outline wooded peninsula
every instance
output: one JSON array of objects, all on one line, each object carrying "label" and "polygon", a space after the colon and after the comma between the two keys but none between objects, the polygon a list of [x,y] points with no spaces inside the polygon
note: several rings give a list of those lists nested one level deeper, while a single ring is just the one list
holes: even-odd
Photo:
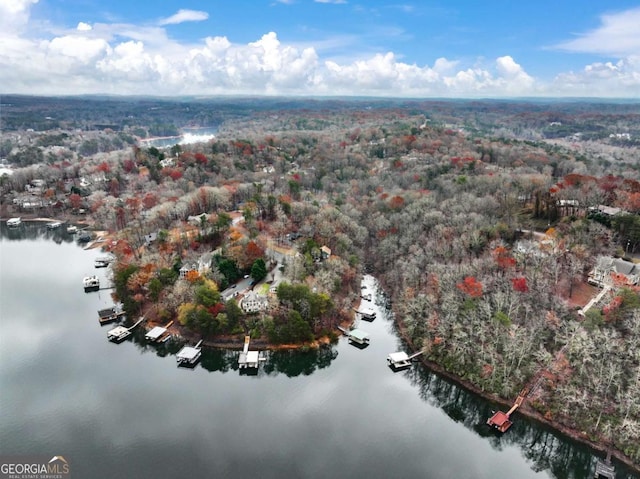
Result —
[{"label": "wooded peninsula", "polygon": [[[640,463],[640,102],[528,101],[269,99],[39,98],[7,95],[2,97],[0,188],[2,217],[48,217],[91,226],[94,240],[113,256],[114,296],[131,318],[145,314],[151,324],[173,323],[180,335],[216,343],[234,342],[246,334],[274,345],[312,345],[337,338],[338,326],[352,321],[362,293],[360,283],[363,273],[375,274],[386,293],[395,319],[407,342],[430,363],[487,396],[512,401],[526,385],[536,384],[523,408],[583,441],[612,452],[637,468]],[[153,137],[170,136],[216,130],[211,140],[162,148],[153,146]]]}]

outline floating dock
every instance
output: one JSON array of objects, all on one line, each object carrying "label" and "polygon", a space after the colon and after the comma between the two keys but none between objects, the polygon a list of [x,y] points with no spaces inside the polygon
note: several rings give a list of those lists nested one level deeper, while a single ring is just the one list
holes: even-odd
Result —
[{"label": "floating dock", "polygon": [[354,329],[347,332],[349,342],[354,343],[361,346],[368,345],[370,341],[370,338],[368,333],[360,329]]},{"label": "floating dock", "polygon": [[143,316],[133,325],[131,327],[117,326],[109,331],[107,333],[107,337],[110,341],[118,343],[122,341],[132,334],[132,331],[140,324],[145,320],[145,317]]},{"label": "floating dock", "polygon": [[88,276],[83,278],[83,283],[84,291],[87,292],[98,291],[100,288],[100,282],[98,277],[94,275],[90,276]]},{"label": "floating dock", "polygon": [[366,309],[358,312],[363,320],[372,321],[376,318],[376,313],[374,309],[372,308],[368,308]]},{"label": "floating dock", "polygon": [[62,222],[58,221],[54,221],[56,222],[49,223],[46,225],[47,229],[55,229],[59,228],[62,224]]},{"label": "floating dock", "polygon": [[510,419],[510,417],[524,401],[526,394],[521,394],[517,398],[513,405],[509,411],[505,413],[500,411],[495,412],[492,417],[487,420],[487,424],[492,427],[503,433],[507,431],[513,423]]},{"label": "floating dock", "polygon": [[108,324],[117,320],[121,317],[125,315],[124,311],[120,311],[113,307],[102,309],[98,311],[99,323],[102,325]]},{"label": "floating dock", "polygon": [[608,452],[607,457],[604,461],[600,459],[597,460],[596,465],[594,479],[616,479],[616,474],[615,469],[611,462],[611,454],[612,453]]},{"label": "floating dock", "polygon": [[389,366],[396,370],[402,369],[410,366],[413,359],[421,355],[424,352],[420,351],[409,356],[404,352],[400,352],[390,353],[387,357],[387,362]]},{"label": "floating dock", "polygon": [[99,257],[94,260],[94,266],[95,268],[99,268],[108,267],[114,260],[114,258],[109,256],[102,256],[104,257]]},{"label": "floating dock", "polygon": [[265,361],[266,359],[262,357],[258,351],[249,351],[250,336],[246,334],[244,344],[243,351],[240,353],[238,363],[240,369],[258,369],[260,361]]},{"label": "floating dock", "polygon": [[164,327],[160,326],[156,326],[150,330],[145,334],[145,339],[151,342],[163,342],[168,339],[169,335],[165,336],[165,334],[170,326],[174,323],[171,321]]},{"label": "floating dock", "polygon": [[193,347],[189,346],[185,346],[176,354],[176,358],[178,366],[182,366],[191,367],[195,366],[199,360],[201,356],[201,345],[203,341],[201,340]]}]

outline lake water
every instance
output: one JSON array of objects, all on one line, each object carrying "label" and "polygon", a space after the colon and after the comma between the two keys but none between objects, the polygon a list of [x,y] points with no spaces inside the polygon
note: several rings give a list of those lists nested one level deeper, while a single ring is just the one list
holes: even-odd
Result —
[{"label": "lake water", "polygon": [[210,127],[206,128],[182,128],[182,135],[174,137],[166,137],[141,140],[140,142],[140,146],[146,148],[152,147],[161,148],[168,148],[178,144],[190,144],[203,142],[207,142],[214,138],[218,130],[218,127]]},{"label": "lake water", "polygon": [[[62,228],[50,231],[41,225],[26,223],[14,231],[0,226],[0,452],[4,455],[64,455],[74,478],[224,478],[228,477],[293,478],[560,478],[591,478],[595,459],[589,450],[517,415],[514,426],[503,436],[495,435],[485,424],[492,405],[416,365],[396,374],[386,366],[386,354],[403,348],[383,307],[377,304],[378,317],[372,323],[361,321],[359,327],[370,333],[371,345],[362,350],[342,339],[335,346],[317,351],[269,353],[257,376],[239,374],[236,351],[206,350],[199,365],[192,369],[177,368],[174,355],[180,345],[146,346],[142,331],[120,344],[109,343],[105,334],[112,326],[99,326],[97,310],[113,304],[108,290],[84,294],[81,279],[88,274],[98,274],[106,285],[108,269],[94,269],[93,262],[100,250],[82,250]],[[617,465],[619,478],[638,478]]]}]

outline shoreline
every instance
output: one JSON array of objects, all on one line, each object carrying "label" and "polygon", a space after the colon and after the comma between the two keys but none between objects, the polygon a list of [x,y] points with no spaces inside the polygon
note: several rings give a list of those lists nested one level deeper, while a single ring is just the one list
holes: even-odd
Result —
[{"label": "shoreline", "polygon": [[[518,413],[550,428],[557,432],[606,456],[608,452],[617,460],[635,472],[640,473],[640,465],[635,463],[621,451],[601,445],[588,438],[586,434],[560,422],[549,420],[526,402],[518,409]],[[484,391],[475,385],[446,370],[439,364],[429,360],[423,355],[419,357],[420,364],[432,372],[451,381],[458,386],[486,400],[507,408],[511,407],[513,401],[502,398],[494,394]],[[280,350],[292,350],[317,349],[331,343],[331,339],[327,337],[321,337],[309,343],[295,344],[273,344],[261,338],[251,339],[253,344],[265,350],[275,351]],[[239,334],[237,338],[228,336],[203,341],[203,347],[233,350],[241,350],[244,343],[244,336]],[[90,222],[85,219],[75,220],[68,218],[62,219],[30,215],[31,217],[21,217],[23,222],[49,222],[58,221],[65,223],[91,226]],[[406,334],[401,320],[394,320],[398,337],[414,352],[419,351]],[[185,335],[182,326],[176,326],[177,333],[172,333],[179,341],[188,342],[198,339],[190,335]],[[357,313],[354,313],[353,319],[349,321],[344,321],[338,325],[349,327],[355,323]],[[97,238],[86,249],[98,247],[105,238]],[[352,311],[357,311],[363,299],[358,298]],[[10,218],[0,217],[0,221],[5,221]],[[342,334],[337,328],[336,334]]]},{"label": "shoreline", "polygon": [[[546,426],[561,434],[606,456],[609,451],[610,455],[636,473],[640,473],[640,465],[635,463],[621,451],[601,445],[588,438],[585,434],[567,425],[547,419],[526,402],[518,410],[519,414]],[[422,354],[418,359],[422,365],[430,371],[451,381],[458,386],[488,401],[509,408],[513,405],[513,401],[502,398],[494,394],[484,391],[475,385],[444,369],[441,365],[427,359]],[[419,351],[405,333],[404,326],[400,320],[393,320],[397,328],[397,333],[401,340],[407,344],[413,352]]]}]

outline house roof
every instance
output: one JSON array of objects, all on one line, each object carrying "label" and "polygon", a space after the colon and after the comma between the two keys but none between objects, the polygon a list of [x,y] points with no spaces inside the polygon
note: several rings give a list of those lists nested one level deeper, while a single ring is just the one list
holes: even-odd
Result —
[{"label": "house roof", "polygon": [[152,339],[154,340],[159,338],[163,334],[167,331],[165,327],[156,326],[146,333],[145,337],[148,339]]},{"label": "house roof", "polygon": [[408,355],[404,352],[394,352],[396,353],[391,353],[388,355],[389,359],[393,362],[397,362],[404,361],[408,360]]},{"label": "house roof", "polygon": [[200,349],[195,347],[185,346],[177,353],[176,357],[180,359],[191,360],[195,359],[200,352]]},{"label": "house roof", "polygon": [[369,334],[366,332],[360,329],[354,329],[349,332],[350,336],[356,339],[360,340],[364,340],[369,338]]},{"label": "house roof", "polygon": [[255,291],[250,291],[243,297],[242,302],[242,304],[245,304],[249,302],[254,301],[261,303],[265,303],[268,301],[266,296],[257,294]]},{"label": "house roof", "polygon": [[602,257],[598,258],[597,264],[597,268],[604,271],[611,271],[628,276],[640,273],[640,269],[638,265],[620,258],[616,258],[606,257]]},{"label": "house roof", "polygon": [[605,215],[614,216],[622,212],[623,211],[619,208],[615,207],[611,207],[604,205],[598,205],[597,207],[591,208]]}]

